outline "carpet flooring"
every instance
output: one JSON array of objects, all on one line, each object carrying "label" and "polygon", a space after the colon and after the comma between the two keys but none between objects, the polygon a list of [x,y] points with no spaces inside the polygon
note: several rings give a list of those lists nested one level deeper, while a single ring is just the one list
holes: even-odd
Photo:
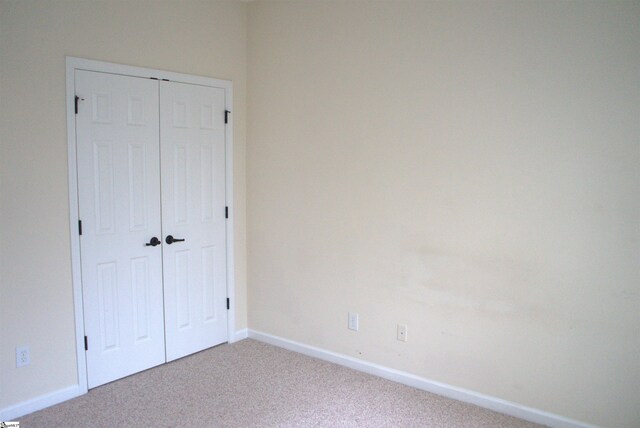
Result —
[{"label": "carpet flooring", "polygon": [[82,396],[20,418],[21,428],[41,427],[268,427],[540,427],[535,424],[468,404],[446,398],[256,341],[248,339],[232,344],[225,344],[99,387]]}]

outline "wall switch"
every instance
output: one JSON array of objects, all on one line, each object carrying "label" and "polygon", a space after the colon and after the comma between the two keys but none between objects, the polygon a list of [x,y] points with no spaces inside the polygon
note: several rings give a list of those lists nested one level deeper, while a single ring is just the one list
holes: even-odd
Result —
[{"label": "wall switch", "polygon": [[397,340],[400,341],[406,342],[407,340],[407,325],[402,324],[398,324],[397,327]]},{"label": "wall switch", "polygon": [[16,350],[16,367],[19,368],[27,365],[30,364],[30,354],[29,347],[27,346],[23,346],[21,347],[17,347]]},{"label": "wall switch", "polygon": [[352,330],[357,331],[359,330],[359,315],[356,313],[349,312],[348,315],[348,328]]}]

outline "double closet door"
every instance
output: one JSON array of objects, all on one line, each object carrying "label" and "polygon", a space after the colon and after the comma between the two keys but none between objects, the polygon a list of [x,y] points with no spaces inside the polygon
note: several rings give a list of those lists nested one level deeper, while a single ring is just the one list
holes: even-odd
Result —
[{"label": "double closet door", "polygon": [[88,384],[91,388],[227,341],[225,189],[225,90],[219,88],[89,71],[76,70],[75,80],[77,101],[76,134],[82,283]]}]

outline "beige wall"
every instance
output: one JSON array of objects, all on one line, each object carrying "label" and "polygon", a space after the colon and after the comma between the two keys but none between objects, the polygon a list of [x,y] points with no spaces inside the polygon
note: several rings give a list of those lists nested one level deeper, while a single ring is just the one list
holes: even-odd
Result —
[{"label": "beige wall", "polygon": [[[250,2],[248,25],[248,142],[247,159],[249,324],[251,328],[583,421],[615,427],[640,426],[640,226],[640,2]],[[347,331],[347,311],[360,313],[360,332]],[[408,324],[408,343],[396,342],[396,323]]]},{"label": "beige wall", "polygon": [[[241,2],[181,1],[12,1],[0,0],[0,79],[1,201],[2,273],[0,280],[0,409],[77,383],[70,257],[67,169],[65,89],[65,55],[234,80],[235,225],[237,329],[246,328],[245,190],[246,103],[246,4]],[[31,366],[15,369],[15,347],[25,344],[31,347]]]}]

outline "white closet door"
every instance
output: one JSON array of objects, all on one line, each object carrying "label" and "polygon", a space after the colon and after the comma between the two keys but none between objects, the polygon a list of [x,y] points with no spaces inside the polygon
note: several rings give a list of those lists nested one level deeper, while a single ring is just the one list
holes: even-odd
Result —
[{"label": "white closet door", "polygon": [[162,269],[162,245],[146,246],[154,236],[161,240],[158,97],[158,82],[153,80],[85,71],[75,71],[76,94],[83,99],[79,103],[76,118],[79,214],[82,223],[81,254],[85,332],[88,338],[87,364],[89,388],[94,387],[162,363],[165,359]]},{"label": "white closet door", "polygon": [[[163,257],[164,272],[166,356],[169,361],[227,341],[225,221],[225,127],[224,120],[225,98],[224,89],[161,81],[160,86],[160,113],[161,133]],[[168,236],[182,240],[167,245]]]}]

